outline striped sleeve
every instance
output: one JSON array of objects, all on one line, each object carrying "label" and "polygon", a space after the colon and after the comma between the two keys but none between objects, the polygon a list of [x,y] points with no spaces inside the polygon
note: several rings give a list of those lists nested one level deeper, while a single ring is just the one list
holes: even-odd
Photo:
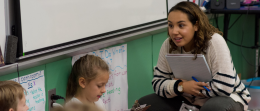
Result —
[{"label": "striped sleeve", "polygon": [[222,36],[218,34],[214,34],[209,42],[209,46],[207,50],[206,59],[208,57],[207,62],[210,67],[212,75],[212,81],[208,82],[210,87],[211,87],[211,91],[209,92],[205,90],[202,91],[203,94],[208,97],[223,96],[228,96],[234,99],[235,101],[240,102],[244,105],[244,110],[247,110],[248,106],[248,103],[251,99],[250,95],[248,91],[244,85],[240,80],[240,79],[237,74],[236,71],[234,64],[232,60],[232,55],[231,57],[230,51],[225,41]]},{"label": "striped sleeve", "polygon": [[247,110],[248,108],[248,104],[251,99],[251,98],[250,94],[248,90],[245,86],[241,81],[239,77],[237,75],[236,77],[236,81],[235,86],[233,91],[235,94],[236,92],[238,96],[242,99],[242,103],[244,104],[244,110]]},{"label": "striped sleeve", "polygon": [[212,81],[209,82],[210,88],[211,86],[212,91],[210,92],[203,90],[203,94],[209,97],[220,96],[230,96],[234,89],[236,78],[236,72],[233,63],[231,55],[228,47],[225,41],[222,36],[218,35],[217,36],[215,35],[209,43],[209,45],[207,55],[209,59],[211,66],[211,70],[212,76],[213,76]]},{"label": "striped sleeve", "polygon": [[177,86],[174,84],[177,83],[177,84],[179,83],[175,81],[177,80],[172,80],[173,74],[168,65],[168,63],[165,56],[167,54],[168,50],[167,50],[169,46],[168,39],[166,39],[163,44],[160,50],[160,51],[156,68],[154,70],[154,76],[152,82],[153,88],[155,93],[160,96],[166,98],[172,98],[178,95],[180,93],[177,90]]}]

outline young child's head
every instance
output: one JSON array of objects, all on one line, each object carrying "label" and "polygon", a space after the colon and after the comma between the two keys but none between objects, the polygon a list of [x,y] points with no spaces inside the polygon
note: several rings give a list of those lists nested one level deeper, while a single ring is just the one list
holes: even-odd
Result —
[{"label": "young child's head", "polygon": [[218,29],[211,25],[206,14],[199,8],[199,6],[194,3],[190,2],[180,2],[170,9],[169,13],[168,14],[168,34],[171,46],[170,52],[177,49],[177,47],[184,47],[185,52],[186,51],[190,51],[193,49],[195,49],[191,52],[194,54],[205,53],[205,50],[208,46],[208,42],[213,34],[216,33],[223,34]]},{"label": "young child's head", "polygon": [[55,107],[50,110],[53,111],[103,111],[97,107],[97,106],[93,104],[89,104],[88,102],[88,104],[70,103],[70,104],[63,107]]},{"label": "young child's head", "polygon": [[14,81],[0,81],[0,111],[27,111],[29,109],[27,105],[26,104],[25,93],[24,95],[25,90],[20,84]]},{"label": "young child's head", "polygon": [[107,64],[99,57],[92,55],[85,55],[75,62],[74,64],[68,81],[66,95],[66,99],[69,100],[74,96],[78,94],[80,94],[84,96],[84,98],[83,99],[88,101],[89,102],[94,102],[98,101],[102,94],[106,92],[105,86],[108,81],[109,77],[109,68]]}]

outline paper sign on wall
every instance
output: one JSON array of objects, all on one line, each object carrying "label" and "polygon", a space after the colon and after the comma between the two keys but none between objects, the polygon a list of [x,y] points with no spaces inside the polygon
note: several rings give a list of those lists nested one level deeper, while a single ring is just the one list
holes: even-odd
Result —
[{"label": "paper sign on wall", "polygon": [[[107,111],[122,111],[126,109],[128,109],[128,92],[127,73],[127,44],[122,45],[102,50],[92,51],[94,52],[89,52],[88,54],[95,55],[101,57],[108,65],[110,69],[110,74],[108,83],[106,85],[106,91],[100,99],[102,99],[102,100],[105,105]],[[72,59],[72,65],[81,57],[87,54],[80,54],[81,55],[74,56]]]},{"label": "paper sign on wall", "polygon": [[[26,97],[26,104],[29,108],[29,110],[27,111],[45,111],[45,104],[46,100],[45,91],[45,85],[44,72],[43,70],[31,74],[19,77],[20,83],[21,84],[23,88],[25,88],[27,94]],[[18,82],[18,78],[15,78],[11,80]]]}]

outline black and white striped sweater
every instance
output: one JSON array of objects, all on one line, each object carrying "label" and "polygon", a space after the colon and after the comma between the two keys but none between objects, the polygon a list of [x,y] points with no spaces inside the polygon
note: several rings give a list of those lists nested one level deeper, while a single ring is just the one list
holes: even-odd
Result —
[{"label": "black and white striped sweater", "polygon": [[[248,103],[251,99],[250,95],[248,91],[237,75],[228,46],[222,36],[216,33],[212,37],[212,38],[209,42],[209,46],[206,51],[205,57],[212,74],[212,81],[209,82],[212,91],[209,92],[205,90],[201,91],[207,98],[201,98],[197,97],[192,100],[192,96],[184,93],[182,96],[193,102],[191,103],[202,106],[209,98],[217,96],[229,96],[234,100],[243,104],[244,106],[244,110],[248,110]],[[168,37],[164,42],[160,50],[157,65],[154,72],[154,76],[152,82],[153,88],[156,94],[163,97],[168,98],[172,98],[178,95],[177,87],[178,83],[175,84],[176,80],[174,80],[174,75],[171,70],[165,57],[169,52],[170,46]],[[181,54],[181,48],[178,49],[170,53],[173,54]],[[190,54],[192,52],[186,52],[182,49],[182,53],[186,54]]]}]

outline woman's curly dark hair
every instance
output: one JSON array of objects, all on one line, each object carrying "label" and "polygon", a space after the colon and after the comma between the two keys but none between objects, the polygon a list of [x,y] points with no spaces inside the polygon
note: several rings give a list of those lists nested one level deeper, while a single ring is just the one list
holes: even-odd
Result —
[{"label": "woman's curly dark hair", "polygon": [[[171,8],[168,14],[173,11],[180,11],[186,14],[187,14],[189,21],[194,25],[195,25],[197,21],[198,25],[198,31],[195,32],[194,37],[194,50],[190,53],[194,54],[196,60],[197,57],[197,54],[201,54],[202,53],[206,54],[206,50],[208,47],[208,41],[213,37],[211,37],[214,33],[218,33],[221,35],[223,35],[223,33],[209,23],[208,17],[206,15],[199,7],[199,6],[192,2],[181,2]],[[170,53],[175,50],[177,50],[177,46],[175,44],[172,40],[173,39],[169,39],[171,47],[169,51],[169,53]],[[168,32],[168,36],[170,37],[169,33],[169,29]]]}]

